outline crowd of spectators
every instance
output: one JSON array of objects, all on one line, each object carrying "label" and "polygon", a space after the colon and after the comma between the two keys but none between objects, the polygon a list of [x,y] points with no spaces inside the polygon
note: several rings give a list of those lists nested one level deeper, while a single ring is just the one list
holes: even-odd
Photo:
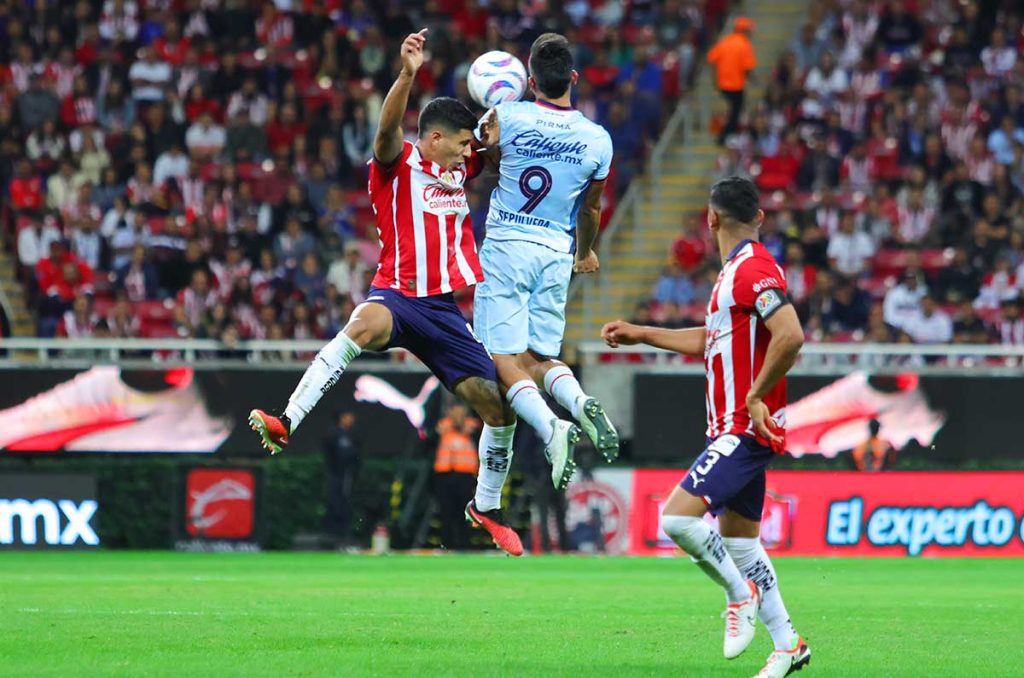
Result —
[{"label": "crowd of spectators", "polygon": [[[792,299],[811,340],[935,343],[974,342],[1024,345],[1024,200],[1024,8],[1015,0],[813,0],[807,18],[774,68],[763,99],[748,109],[742,129],[727,139],[717,167],[720,176],[740,174],[752,177],[762,189],[765,218],[761,239],[784,267]],[[705,215],[689,216],[650,301],[636,307],[637,318],[671,326],[699,324],[720,264],[706,233]]]},{"label": "crowd of spectators", "polygon": [[[238,338],[322,338],[337,331],[364,294],[377,259],[375,225],[364,188],[377,115],[396,69],[397,46],[407,33],[428,26],[430,62],[418,75],[405,128],[414,134],[417,108],[427,98],[446,95],[469,101],[464,78],[473,57],[489,49],[503,49],[523,56],[541,31],[563,31],[573,45],[580,78],[576,106],[611,130],[617,158],[607,200],[610,213],[616,195],[638,171],[667,109],[689,82],[697,54],[723,20],[725,0],[579,0],[532,2],[525,0],[428,0],[422,3],[355,0],[87,0],[28,3],[0,0],[0,187],[3,191],[2,228],[4,245],[18,257],[20,275],[42,336],[148,336]],[[483,228],[486,183],[471,194],[475,226]]]}]

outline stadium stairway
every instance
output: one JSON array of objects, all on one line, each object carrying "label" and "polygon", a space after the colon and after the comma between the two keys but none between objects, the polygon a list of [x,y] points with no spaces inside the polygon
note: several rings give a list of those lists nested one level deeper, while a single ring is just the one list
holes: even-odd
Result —
[{"label": "stadium stairway", "polygon": [[[573,360],[578,342],[596,340],[601,326],[609,320],[631,317],[636,302],[647,299],[667,259],[670,246],[679,234],[685,217],[704,209],[720,151],[708,126],[712,112],[724,112],[725,106],[713,82],[711,68],[702,67],[693,90],[682,99],[653,151],[645,174],[635,179],[619,206],[600,243],[601,273],[596,277],[580,277],[572,290],[567,310],[566,359]],[[752,18],[756,25],[754,43],[759,65],[747,90],[747,107],[760,100],[777,58],[793,38],[807,11],[807,0],[747,0],[740,12]]]},{"label": "stadium stairway", "polygon": [[6,310],[11,327],[11,335],[17,337],[30,337],[35,336],[36,330],[32,317],[25,304],[25,295],[16,273],[17,268],[16,263],[11,254],[0,250],[0,302]]}]

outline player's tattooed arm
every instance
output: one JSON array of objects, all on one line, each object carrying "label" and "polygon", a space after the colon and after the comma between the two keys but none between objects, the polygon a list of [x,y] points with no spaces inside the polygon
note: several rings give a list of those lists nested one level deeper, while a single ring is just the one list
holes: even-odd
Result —
[{"label": "player's tattooed arm", "polygon": [[590,273],[599,270],[599,261],[594,248],[600,225],[601,217],[601,199],[605,184],[604,180],[591,182],[587,189],[582,207],[578,215],[576,232],[577,246],[573,272],[580,273]]},{"label": "player's tattooed arm", "polygon": [[424,61],[424,48],[426,28],[407,36],[401,47],[401,71],[388,93],[383,103],[377,130],[373,146],[374,156],[377,161],[385,165],[390,165],[402,154],[404,139],[401,123],[408,107],[408,102],[414,78]]},{"label": "player's tattooed arm", "polygon": [[612,348],[628,345],[644,344],[689,356],[703,356],[706,342],[706,331],[704,327],[673,330],[647,326],[641,326],[619,320],[605,324],[601,333],[602,339]]}]

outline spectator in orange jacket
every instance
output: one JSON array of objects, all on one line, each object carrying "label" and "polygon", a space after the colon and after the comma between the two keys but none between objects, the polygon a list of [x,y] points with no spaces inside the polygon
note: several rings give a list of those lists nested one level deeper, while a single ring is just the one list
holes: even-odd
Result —
[{"label": "spectator in orange jacket", "polygon": [[756,57],[750,38],[755,26],[751,19],[741,16],[736,19],[733,32],[719,40],[708,53],[708,62],[716,68],[717,85],[729,107],[728,118],[718,137],[718,142],[721,146],[728,136],[738,131],[740,114],[743,108],[745,88],[749,72],[756,68]]}]

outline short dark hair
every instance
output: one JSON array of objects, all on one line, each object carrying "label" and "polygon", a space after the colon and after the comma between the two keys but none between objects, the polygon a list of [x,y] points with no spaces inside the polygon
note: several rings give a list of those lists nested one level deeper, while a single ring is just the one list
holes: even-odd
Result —
[{"label": "short dark hair", "polygon": [[715,183],[712,188],[710,201],[717,211],[723,212],[737,221],[746,224],[751,224],[756,220],[759,207],[759,194],[756,185],[749,179],[738,176],[730,176]]},{"label": "short dark hair", "polygon": [[456,99],[448,97],[439,97],[428,102],[421,111],[418,124],[419,128],[419,136],[423,137],[427,132],[440,128],[449,134],[462,130],[474,130],[478,124],[477,117],[462,103]]},{"label": "short dark hair", "polygon": [[546,96],[553,97],[562,97],[571,86],[573,65],[573,58],[569,42],[564,36],[554,33],[545,33],[538,37],[534,42],[531,48],[529,60],[529,70],[538,90]]}]

